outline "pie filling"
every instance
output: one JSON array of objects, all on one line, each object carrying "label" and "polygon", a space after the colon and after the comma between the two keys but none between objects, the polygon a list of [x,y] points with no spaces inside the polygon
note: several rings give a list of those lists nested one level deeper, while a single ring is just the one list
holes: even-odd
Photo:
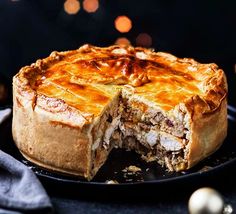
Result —
[{"label": "pie filling", "polygon": [[187,138],[189,131],[181,122],[176,119],[173,121],[160,111],[156,109],[149,107],[142,102],[134,101],[128,97],[125,97],[121,96],[115,98],[112,103],[101,117],[100,122],[93,129],[94,142],[92,146],[92,151],[93,159],[92,170],[95,174],[100,167],[105,162],[110,151],[114,148],[122,148],[128,150],[133,150],[142,156],[140,157],[148,162],[157,161],[160,165],[164,166],[170,171],[180,171],[186,169],[187,160],[186,160],[188,139]]}]

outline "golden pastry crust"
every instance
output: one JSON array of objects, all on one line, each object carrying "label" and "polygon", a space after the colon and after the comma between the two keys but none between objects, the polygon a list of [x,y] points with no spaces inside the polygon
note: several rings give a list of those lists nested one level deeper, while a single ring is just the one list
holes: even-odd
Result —
[{"label": "golden pastry crust", "polygon": [[[13,78],[13,136],[16,144],[24,156],[37,164],[49,169],[84,177],[89,180],[93,177],[108,155],[109,151],[102,153],[100,163],[93,169],[93,154],[92,150],[96,137],[94,129],[100,122],[102,115],[111,108],[111,103],[124,93],[130,98],[160,111],[166,116],[181,121],[189,132],[187,137],[188,143],[185,149],[185,158],[188,163],[175,171],[188,169],[213,152],[222,144],[227,132],[227,84],[224,72],[214,64],[201,64],[191,59],[180,59],[170,54],[159,52],[154,52],[150,49],[114,46],[103,48],[85,45],[77,50],[64,52],[54,52],[48,57],[21,69],[19,73]],[[147,108],[142,109],[143,113],[147,112]]]}]

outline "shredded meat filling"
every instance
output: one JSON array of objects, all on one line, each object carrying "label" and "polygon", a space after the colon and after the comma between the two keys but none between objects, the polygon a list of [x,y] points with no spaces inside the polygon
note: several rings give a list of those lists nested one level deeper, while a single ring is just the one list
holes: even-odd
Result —
[{"label": "shredded meat filling", "polygon": [[118,111],[114,114],[109,113],[104,118],[106,126],[103,127],[102,136],[94,143],[93,148],[101,150],[102,148],[107,151],[114,147],[124,148],[130,150],[134,150],[141,155],[142,158],[148,162],[157,160],[160,165],[165,166],[171,171],[178,171],[184,168],[186,163],[184,154],[185,148],[188,142],[186,138],[186,129],[179,121],[175,122],[165,116],[160,112],[156,112],[153,114],[149,114],[140,110],[139,108],[134,108],[128,104],[127,99],[120,99]]},{"label": "shredded meat filling", "polygon": [[171,171],[175,170],[177,171],[181,170],[184,166],[185,162],[184,153],[184,149],[187,143],[187,139],[185,139],[186,133],[185,135],[186,130],[180,122],[173,122],[168,118],[165,117],[161,112],[157,112],[154,118],[151,118],[152,115],[147,115],[143,117],[144,113],[137,108],[131,108],[127,102],[124,106],[126,106],[122,114],[121,118],[121,122],[119,125],[119,129],[122,133],[121,137],[123,142],[121,147],[123,147],[134,150],[142,155],[142,156],[147,162],[157,160],[159,164],[164,165]]}]

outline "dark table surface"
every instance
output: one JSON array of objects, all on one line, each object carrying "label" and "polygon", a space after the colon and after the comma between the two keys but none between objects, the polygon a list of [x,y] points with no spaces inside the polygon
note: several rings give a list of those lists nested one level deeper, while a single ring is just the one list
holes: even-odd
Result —
[{"label": "dark table surface", "polygon": [[226,204],[231,204],[235,211],[236,209],[236,187],[235,183],[236,179],[235,171],[236,167],[235,164],[231,164],[231,165],[211,174],[201,176],[172,183],[161,185],[145,185],[131,186],[123,188],[111,186],[103,187],[69,186],[61,184],[52,184],[47,181],[42,181],[53,203],[56,213],[187,213],[188,200],[193,191],[204,186],[212,187],[218,190],[222,195]]}]

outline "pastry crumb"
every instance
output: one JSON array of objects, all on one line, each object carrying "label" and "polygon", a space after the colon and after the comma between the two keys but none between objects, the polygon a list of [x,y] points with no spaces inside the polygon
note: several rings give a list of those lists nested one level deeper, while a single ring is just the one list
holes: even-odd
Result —
[{"label": "pastry crumb", "polygon": [[205,172],[213,168],[210,166],[205,166],[198,171],[199,172]]},{"label": "pastry crumb", "polygon": [[138,167],[133,165],[129,165],[131,166],[125,168],[125,169],[122,170],[122,172],[133,172],[131,173],[141,172],[142,171],[141,168]]},{"label": "pastry crumb", "polygon": [[107,179],[106,184],[119,184],[119,182],[115,180],[108,180]]}]

